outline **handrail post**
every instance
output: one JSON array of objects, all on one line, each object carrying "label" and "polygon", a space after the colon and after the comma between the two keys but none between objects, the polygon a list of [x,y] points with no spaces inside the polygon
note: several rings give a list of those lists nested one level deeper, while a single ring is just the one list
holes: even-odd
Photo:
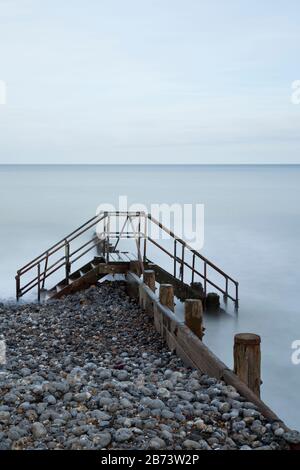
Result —
[{"label": "handrail post", "polygon": [[20,276],[18,273],[15,278],[16,282],[16,300],[19,301],[20,295]]},{"label": "handrail post", "polygon": [[174,278],[176,278],[176,259],[177,253],[176,255],[177,249],[177,241],[175,237],[174,242]]},{"label": "handrail post", "polygon": [[192,279],[191,284],[195,283],[194,282],[195,268],[195,253],[193,253],[192,266]]},{"label": "handrail post", "polygon": [[239,306],[239,297],[238,299],[239,293],[239,283],[237,282],[235,283],[236,289],[236,296],[235,305],[235,309],[238,310]]},{"label": "handrail post", "polygon": [[181,268],[181,281],[183,284],[184,278],[184,262],[185,246],[183,242],[182,245],[182,251]]},{"label": "handrail post", "polygon": [[38,282],[37,287],[38,285],[38,302],[40,302],[41,298],[41,294],[40,279],[40,263],[38,263],[37,268],[37,272]]},{"label": "handrail post", "polygon": [[107,228],[106,246],[107,251],[106,252],[106,262],[109,263],[109,244],[110,236],[109,238],[110,228],[110,215],[108,215]]},{"label": "handrail post", "polygon": [[141,237],[140,239],[141,223],[141,215],[139,211],[138,215],[139,213],[138,218],[138,250],[140,253]]},{"label": "handrail post", "polygon": [[69,243],[66,239],[65,242],[65,260],[66,258],[65,265],[65,274],[67,282],[69,281],[70,267],[70,248]]},{"label": "handrail post", "polygon": [[224,302],[227,303],[228,297],[228,278],[226,275],[225,280],[225,293],[223,297],[224,298]]},{"label": "handrail post", "polygon": [[204,265],[204,294],[206,298],[207,290],[207,264],[205,260]]},{"label": "handrail post", "polygon": [[45,282],[46,276],[48,265],[49,254],[47,251],[46,257],[44,271],[43,279],[42,284],[42,289],[44,289]]},{"label": "handrail post", "polygon": [[147,233],[148,219],[146,215],[144,215],[145,224],[144,225],[144,250],[143,259],[144,265],[145,265],[147,257],[146,258],[147,242]]}]

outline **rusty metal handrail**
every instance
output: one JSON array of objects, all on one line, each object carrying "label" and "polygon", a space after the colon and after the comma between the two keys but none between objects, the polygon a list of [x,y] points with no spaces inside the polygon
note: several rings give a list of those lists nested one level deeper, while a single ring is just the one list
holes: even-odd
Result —
[{"label": "rusty metal handrail", "polygon": [[[100,213],[93,217],[62,239],[40,255],[29,262],[19,269],[15,278],[16,282],[16,295],[17,301],[23,295],[28,292],[34,287],[38,286],[38,297],[40,297],[40,292],[44,287],[45,279],[62,267],[66,266],[66,273],[68,277],[71,264],[72,264],[83,256],[94,247],[92,246],[74,259],[70,261],[75,252],[70,253],[70,243],[82,235],[103,220],[112,215],[118,216],[127,215],[135,216],[145,214],[141,212],[115,212],[101,211]],[[37,269],[37,274],[34,278],[21,288],[21,277],[33,269]],[[67,253],[48,267],[49,258],[61,250],[65,250],[68,247]],[[89,242],[85,243],[76,250],[77,253],[84,248],[91,240]],[[65,261],[52,271],[50,270],[62,260]],[[41,272],[41,263],[45,262],[45,266],[43,272]]]},{"label": "rusty metal handrail", "polygon": [[[71,271],[72,265],[96,246],[104,240],[107,247],[106,258],[106,262],[109,262],[109,248],[108,246],[110,238],[118,240],[114,246],[116,248],[120,240],[124,238],[134,238],[137,246],[138,258],[143,271],[143,265],[147,260],[147,240],[169,256],[174,260],[174,277],[177,278],[177,262],[180,268],[179,277],[182,282],[184,282],[184,268],[191,270],[193,283],[195,274],[204,280],[204,293],[208,284],[212,286],[224,295],[225,299],[230,298],[238,307],[238,282],[176,235],[169,229],[151,215],[141,211],[131,212],[119,211],[115,212],[109,211],[102,212],[90,219],[57,243],[17,271],[16,280],[16,295],[18,299],[33,288],[38,286],[38,298],[40,298],[41,290],[44,289],[45,280],[60,268],[65,267],[65,277],[68,281]],[[174,254],[168,251],[148,234],[149,230],[147,220],[156,225],[174,239]],[[101,221],[104,221],[104,238],[99,239],[97,235],[85,242],[71,252],[71,242],[85,233]],[[208,278],[207,273],[207,266],[225,278],[225,287],[224,289]],[[127,217],[121,231],[110,231],[110,217]],[[36,270],[33,278],[21,288],[21,276],[34,269]],[[49,259],[60,250],[64,250],[64,254],[51,264],[49,263]],[[204,264],[202,273],[195,267],[196,259],[200,259]],[[235,286],[235,297],[229,293],[229,281]],[[192,264],[187,262],[185,256],[186,250],[192,254]],[[132,219],[138,216],[138,228],[136,231]],[[126,223],[130,222],[132,229],[131,231],[124,231]],[[177,243],[181,245],[181,257],[177,252]],[[143,258],[141,254],[141,240],[145,241],[144,242]],[[141,225],[142,218],[144,218],[144,230],[142,230]],[[41,271],[41,265],[44,261],[44,269]],[[85,249],[88,245],[92,245],[89,248]]]}]

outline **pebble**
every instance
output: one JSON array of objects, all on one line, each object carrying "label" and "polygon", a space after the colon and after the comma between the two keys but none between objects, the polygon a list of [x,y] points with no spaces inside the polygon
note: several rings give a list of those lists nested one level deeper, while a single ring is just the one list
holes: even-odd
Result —
[{"label": "pebble", "polygon": [[165,441],[159,438],[160,437],[154,437],[156,438],[152,438],[149,443],[149,448],[152,449],[158,450],[164,448],[166,446]]},{"label": "pebble", "polygon": [[121,428],[117,430],[114,436],[114,439],[118,442],[122,442],[127,441],[131,439],[133,435],[133,431],[130,429],[125,428]]},{"label": "pebble", "polygon": [[111,440],[111,434],[108,432],[101,432],[103,433],[98,433],[94,435],[93,434],[92,440],[95,446],[98,448],[102,449],[106,447],[110,444]]},{"label": "pebble", "polygon": [[42,304],[0,304],[0,330],[4,332],[8,347],[7,364],[1,366],[0,409],[0,449],[129,449],[209,450],[242,449],[287,449],[288,445],[300,442],[299,434],[295,431],[286,432],[279,423],[268,423],[260,414],[255,405],[244,400],[234,388],[221,381],[184,366],[180,359],[163,345],[150,317],[139,308],[137,304],[127,297],[124,282],[104,282],[83,292]]},{"label": "pebble", "polygon": [[298,431],[294,430],[286,432],[283,435],[283,437],[286,441],[287,442],[291,444],[299,444],[300,442],[300,434]]},{"label": "pebble", "polygon": [[35,439],[40,439],[47,435],[47,431],[45,427],[42,423],[38,422],[34,422],[32,426],[32,433]]}]

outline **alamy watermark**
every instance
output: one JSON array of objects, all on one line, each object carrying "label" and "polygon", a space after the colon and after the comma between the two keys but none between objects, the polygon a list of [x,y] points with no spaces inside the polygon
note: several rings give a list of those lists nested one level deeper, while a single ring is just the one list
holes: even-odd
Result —
[{"label": "alamy watermark", "polygon": [[300,80],[296,80],[292,82],[291,87],[292,91],[291,98],[291,103],[296,105],[300,104]]},{"label": "alamy watermark", "polygon": [[0,105],[4,105],[6,104],[7,94],[7,89],[6,82],[2,80],[0,80]]},{"label": "alamy watermark", "polygon": [[[189,203],[183,204],[175,203],[169,204],[165,203],[159,204],[151,204],[148,206],[138,203],[129,204],[127,196],[123,195],[119,196],[118,207],[111,204],[105,203],[98,206],[96,213],[97,215],[103,212],[133,212],[131,213],[141,212],[150,215],[165,227],[171,230],[175,235],[191,245],[196,249],[201,249],[204,244],[204,204],[197,203],[195,204]],[[173,237],[167,231],[162,230],[160,226],[155,223],[149,223],[147,226],[147,235],[156,240],[166,240]],[[124,224],[124,217],[113,217],[111,221],[110,231],[120,232]],[[103,237],[103,223],[99,222],[96,232],[99,238]],[[138,219],[133,217],[130,221],[131,225],[135,224],[133,229],[137,229],[139,223]],[[144,231],[143,219],[141,225],[141,231]]]},{"label": "alamy watermark", "polygon": [[291,348],[294,350],[291,356],[291,362],[295,365],[299,365],[300,363],[300,340],[294,340],[291,345]]}]

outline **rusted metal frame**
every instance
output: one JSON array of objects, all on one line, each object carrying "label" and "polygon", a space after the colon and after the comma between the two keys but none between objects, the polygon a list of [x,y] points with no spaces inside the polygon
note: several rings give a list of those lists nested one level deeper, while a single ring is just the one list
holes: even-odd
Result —
[{"label": "rusted metal frame", "polygon": [[[118,245],[125,228],[126,225],[128,221],[128,216],[127,216],[118,237],[116,243],[115,243],[113,251],[115,251]],[[117,232],[116,233],[117,235]]]},{"label": "rusted metal frame", "polygon": [[[235,282],[236,294],[235,304],[235,308],[238,309],[239,305],[239,283],[237,282]],[[228,297],[230,297],[229,295]]]},{"label": "rusted metal frame", "polygon": [[[75,236],[77,237],[69,238],[67,237],[61,241],[59,242],[59,246],[57,246],[58,244],[55,245],[55,249],[51,248],[38,257],[33,260],[33,262],[25,266],[25,267],[20,270],[19,269],[17,274],[22,275],[34,268],[36,266],[37,266],[38,262],[42,262],[46,259],[47,255],[49,257],[51,256],[61,249],[65,248],[65,241],[67,238],[69,242],[70,242],[78,237],[86,231],[102,220],[103,219],[101,219],[96,222],[80,232],[80,233]],[[27,266],[30,266],[25,270],[23,269]]]},{"label": "rusted metal frame", "polygon": [[[127,215],[126,225],[128,218],[128,213],[132,216],[141,218],[141,215],[144,216],[145,222],[144,247],[144,259],[146,262],[146,249],[147,239],[156,244],[161,250],[165,252],[174,259],[175,269],[176,267],[176,256],[174,256],[153,240],[147,237],[147,220],[149,219],[172,237],[174,238],[174,243],[181,242],[183,251],[186,246],[193,254],[193,265],[192,267],[182,259],[180,260],[182,267],[186,266],[192,269],[192,278],[194,281],[194,274],[197,274],[207,282],[229,298],[236,302],[236,306],[238,306],[238,283],[219,268],[195,250],[190,247],[187,243],[180,239],[170,230],[165,227],[158,221],[149,214],[147,215],[143,212],[102,212],[91,219],[74,231],[68,235],[69,241],[73,240],[84,233],[96,224],[110,215],[118,216],[123,215]],[[63,263],[51,272],[47,272],[64,258],[60,258],[48,268],[48,258],[55,253],[65,245],[66,239],[63,240],[54,245],[41,255],[26,265],[17,272],[16,283],[17,299],[33,288],[36,284],[25,291],[26,287],[32,284],[37,278],[32,280],[21,289],[20,286],[20,277],[43,261],[45,260],[45,267],[42,286],[44,286],[45,279],[65,264]],[[207,279],[207,273],[203,275],[194,269],[194,260],[196,256],[204,261],[206,270],[208,265],[220,274],[225,277],[226,283],[225,291],[212,282]],[[228,294],[228,281],[234,282],[236,290],[236,299]],[[72,255],[80,250],[96,239],[94,238],[72,253]],[[92,246],[71,262],[73,263],[93,248]],[[133,226],[134,232],[134,236],[136,240],[136,232]],[[141,258],[140,248],[138,250],[139,257]],[[141,235],[139,228],[139,243]],[[130,238],[130,233],[127,233],[127,237]],[[118,243],[121,237],[119,233]]]},{"label": "rusted metal frame", "polygon": [[141,216],[139,213],[138,220],[138,248],[140,254],[141,240],[140,234],[141,228]]},{"label": "rusted metal frame", "polygon": [[41,298],[41,294],[40,277],[40,263],[38,263],[37,267],[37,271],[38,275],[37,273],[38,280],[37,284],[38,290],[38,302],[40,302]]},{"label": "rusted metal frame", "polygon": [[225,304],[227,302],[228,290],[228,278],[225,278],[225,291],[224,300]]},{"label": "rusted metal frame", "polygon": [[[36,262],[32,265],[26,269],[22,271],[19,270],[17,271],[20,276],[21,276],[25,274],[37,266],[38,263],[41,263],[46,260],[47,254],[46,255],[46,256],[41,257],[38,262]],[[65,243],[61,244],[59,247],[53,251],[52,252],[48,251],[48,257],[49,257],[59,251],[59,250],[64,248]]]},{"label": "rusted metal frame", "polygon": [[192,279],[191,283],[193,284],[194,283],[195,267],[195,255],[193,252],[192,265]]},{"label": "rusted metal frame", "polygon": [[182,248],[181,263],[180,273],[181,279],[182,284],[184,281],[184,260],[185,250],[184,252],[185,247],[183,243],[182,246]]},{"label": "rusted metal frame", "polygon": [[[134,232],[130,231],[122,233],[122,237],[120,232],[110,232],[110,239],[118,239],[120,235],[120,238],[125,239],[134,238],[135,234]],[[140,234],[140,238],[143,239],[144,237],[144,235],[142,231]],[[138,234],[138,232],[135,233]]]},{"label": "rusted metal frame", "polygon": [[[103,240],[99,240],[97,236],[94,237],[85,243],[75,250],[69,254],[70,258],[77,253],[87,246],[93,242],[95,242],[97,240],[101,241]],[[96,246],[94,245],[93,245],[92,248]],[[98,244],[97,242],[96,245]]]},{"label": "rusted metal frame", "polygon": [[112,216],[121,216],[136,217],[140,215],[143,216],[147,215],[146,214],[144,211],[105,211],[104,214]]},{"label": "rusted metal frame", "polygon": [[144,239],[143,256],[143,262],[146,263],[147,259],[147,241],[148,225],[148,221],[147,216],[146,218],[144,213]]},{"label": "rusted metal frame", "polygon": [[[54,245],[49,249],[41,255],[26,265],[17,272],[17,281],[16,289],[18,289],[17,300],[19,298],[37,285],[36,283],[26,290],[26,288],[36,281],[38,277],[36,277],[28,283],[21,289],[20,284],[20,279],[22,275],[23,275],[45,260],[45,267],[43,276],[42,287],[43,288],[45,283],[45,279],[51,274],[64,265],[64,263],[56,269],[51,272],[47,274],[47,271],[51,270],[55,265],[65,258],[63,256],[49,267],[48,266],[49,257],[54,254],[65,246],[66,246],[66,239],[74,234],[90,223],[92,220],[94,223],[76,235],[79,236],[101,220],[106,216],[101,216],[99,220],[99,215],[94,217],[74,231],[67,237]],[[39,287],[40,290],[40,284]]]},{"label": "rusted metal frame", "polygon": [[[106,215],[104,219],[103,230],[104,249],[103,255],[106,260],[107,242],[107,214],[105,211],[105,215]],[[79,259],[78,257],[77,259]]]},{"label": "rusted metal frame", "polygon": [[[38,276],[34,276],[36,277],[34,278],[22,287],[21,290],[23,293],[24,289],[25,289],[30,286],[30,285],[38,280]],[[33,288],[33,286],[34,288],[36,284],[35,284],[31,286],[29,290]]]},{"label": "rusted metal frame", "polygon": [[[48,267],[47,271],[49,271],[50,270],[60,262],[63,260],[65,260],[65,257],[63,256],[54,263],[49,267]],[[36,277],[34,278],[22,287],[22,291],[28,287],[31,284],[38,279]],[[48,277],[46,272],[45,272],[43,277],[47,278]],[[30,287],[32,288],[35,286]],[[65,264],[64,262],[63,265]]]},{"label": "rusted metal frame", "polygon": [[132,260],[129,256],[128,253],[122,253],[124,257],[126,257],[129,261],[133,261]]},{"label": "rusted metal frame", "polygon": [[105,213],[100,219],[91,224],[83,230],[80,231],[76,236],[70,237],[66,237],[68,240],[70,242],[77,238],[91,228],[106,218],[106,217]]},{"label": "rusted metal frame", "polygon": [[18,301],[19,299],[22,295],[20,287],[20,276],[18,275],[15,276],[16,284],[16,300]]},{"label": "rusted metal frame", "polygon": [[176,264],[177,252],[176,254],[177,248],[177,241],[178,240],[174,239],[174,268],[173,273],[174,271],[174,275],[175,279],[177,277]]},{"label": "rusted metal frame", "polygon": [[[226,282],[231,281],[235,285],[236,291],[236,298],[234,298],[228,294],[228,287],[226,296],[231,299],[236,303],[236,306],[238,306],[238,282],[236,281],[217,266],[191,247],[185,242],[176,236],[172,231],[167,228],[160,222],[151,216],[151,214],[148,214],[148,218],[157,225],[163,230],[176,240],[183,244],[183,245],[193,253],[193,257],[196,256],[204,261],[205,270],[207,270],[207,265],[223,276],[226,280]],[[222,292],[224,291],[218,287],[218,291]],[[205,281],[206,277],[207,279],[206,273],[203,277]]]},{"label": "rusted metal frame", "polygon": [[70,256],[70,245],[68,241],[66,239],[65,244],[65,277],[68,284],[69,282],[69,276],[71,271]]},{"label": "rusted metal frame", "polygon": [[[62,268],[65,264],[65,262],[63,262],[53,270],[47,274],[46,274],[45,278],[49,277],[51,275],[57,271],[58,269]],[[35,284],[30,287],[26,290],[24,292],[24,288],[23,286],[22,292],[20,296],[20,297],[24,295],[31,290],[36,286],[37,286],[37,281]],[[37,277],[34,279],[37,280]],[[29,282],[31,283],[34,281]]]},{"label": "rusted metal frame", "polygon": [[[90,219],[68,235],[58,242],[50,247],[50,248],[18,270],[19,275],[20,274],[24,274],[28,270],[24,271],[25,268],[29,267],[33,268],[37,263],[35,262],[42,262],[48,254],[50,256],[63,247],[66,237],[67,239],[69,238],[73,235],[79,230],[81,230],[84,226],[88,224],[100,216],[100,214]],[[50,251],[54,249],[54,248],[58,248],[54,251]],[[100,220],[95,223],[97,223],[103,219],[100,219]]]},{"label": "rusted metal frame", "polygon": [[142,273],[144,272],[144,267],[143,260],[141,254],[140,248],[136,234],[135,228],[133,223],[132,216],[129,216],[129,220],[131,224],[132,228],[132,229],[135,233],[135,239],[137,250],[138,261],[139,261]]},{"label": "rusted metal frame", "polygon": [[110,247],[109,249],[110,237],[110,222],[111,218],[110,217],[112,216],[108,216],[107,229],[107,258],[106,260],[108,264],[109,262],[109,255]]},{"label": "rusted metal frame", "polygon": [[[147,239],[152,243],[155,245],[172,258],[174,258],[174,255],[167,250],[150,237],[148,235]],[[223,294],[225,294],[225,291],[213,282],[206,278],[206,282],[219,291]],[[195,273],[203,279],[205,279],[204,275],[197,270],[195,268]],[[184,265],[190,269],[192,270],[192,266],[184,260]],[[235,302],[235,298],[228,294],[228,298]],[[177,257],[177,262],[181,263],[181,259]]]},{"label": "rusted metal frame", "polygon": [[90,247],[74,259],[70,261],[71,266],[73,264],[79,259],[83,256],[90,251],[96,247],[93,245]]},{"label": "rusted metal frame", "polygon": [[45,259],[44,274],[42,284],[42,289],[44,289],[45,281],[45,276],[48,268],[48,264],[49,256],[47,252],[46,261]]},{"label": "rusted metal frame", "polygon": [[149,220],[150,220],[157,225],[163,230],[167,233],[173,238],[177,239],[180,243],[184,244],[186,248],[190,250],[193,253],[199,258],[206,262],[207,264],[218,272],[225,277],[226,277],[234,283],[236,283],[236,281],[219,268],[205,257],[195,250],[189,245],[184,241],[176,236],[173,232],[166,227],[160,222],[154,218],[153,218],[151,214],[148,214],[147,216]]},{"label": "rusted metal frame", "polygon": [[[196,256],[204,262],[210,267],[220,274],[225,278],[228,278],[231,282],[235,284],[237,282],[226,273],[217,266],[211,262],[205,257],[195,250],[190,248],[190,251],[196,255]],[[187,244],[186,247],[188,247],[189,248]]]}]

